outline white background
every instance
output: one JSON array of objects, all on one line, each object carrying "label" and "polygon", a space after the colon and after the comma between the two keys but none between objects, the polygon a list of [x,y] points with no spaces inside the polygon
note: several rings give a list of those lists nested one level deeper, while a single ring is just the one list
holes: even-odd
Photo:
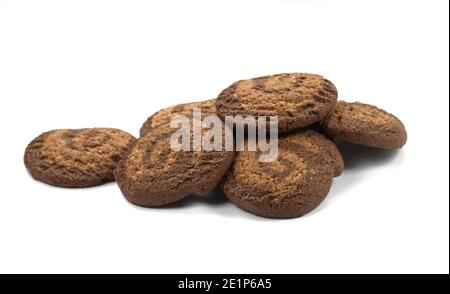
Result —
[{"label": "white background", "polygon": [[[379,273],[449,273],[449,133],[448,1],[385,0],[367,1],[356,0],[190,1],[16,1],[0,1],[0,126],[1,130],[0,207],[0,273]],[[42,132],[55,128],[118,127],[137,135],[142,122],[155,111],[172,104],[212,98],[235,80],[268,74],[296,71],[320,73],[334,82],[343,100],[358,100],[377,105],[399,116],[407,126],[409,141],[400,152],[381,152],[345,145],[343,151],[348,169],[335,182],[327,199],[316,211],[302,218],[282,221],[259,218],[238,209],[216,193],[206,200],[189,199],[169,208],[144,209],[128,204],[115,184],[81,190],[55,188],[35,181],[29,176],[22,162],[23,152],[29,141]]]}]

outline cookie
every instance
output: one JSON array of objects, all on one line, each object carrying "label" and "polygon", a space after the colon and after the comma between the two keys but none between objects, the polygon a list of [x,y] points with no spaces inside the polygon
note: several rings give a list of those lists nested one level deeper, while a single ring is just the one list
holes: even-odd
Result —
[{"label": "cookie", "polygon": [[237,152],[231,168],[223,182],[223,189],[226,196],[239,207],[256,215],[272,218],[290,218],[299,217],[311,211],[320,204],[329,192],[333,177],[337,173],[335,159],[332,154],[327,152],[330,147],[329,140],[322,135],[312,130],[304,130],[279,137],[278,158],[275,162],[259,162],[259,152],[251,151]]},{"label": "cookie", "polygon": [[334,176],[337,177],[341,175],[344,172],[345,166],[344,160],[342,155],[337,147],[334,142],[330,141],[330,142],[332,145],[330,151],[330,152],[332,156],[332,160],[334,160],[335,171]]},{"label": "cookie", "polygon": [[192,118],[194,108],[201,109],[202,116],[203,118],[207,116],[216,115],[216,103],[214,98],[210,100],[176,105],[168,107],[161,110],[150,116],[147,120],[142,126],[140,130],[140,136],[142,137],[146,135],[151,129],[164,125],[169,125],[171,120],[174,115],[182,115],[188,118]]},{"label": "cookie", "polygon": [[239,81],[222,91],[219,95],[216,103],[218,115],[223,119],[227,116],[233,116],[237,115],[258,117],[259,116],[278,116],[279,132],[282,133],[298,129],[310,125],[323,119],[334,109],[338,95],[336,87],[329,81],[321,76],[312,74],[300,73],[289,73],[285,74],[280,74]]},{"label": "cookie", "polygon": [[[228,170],[234,158],[234,151],[207,151],[203,149],[199,151],[186,150],[174,151],[170,143],[172,134],[178,130],[171,129],[167,124],[159,124],[153,127],[142,137],[138,141],[131,150],[127,157],[121,162],[115,173],[117,182],[122,192],[129,202],[140,206],[151,207],[163,206],[179,200],[191,194],[204,195],[216,187]],[[201,129],[202,135],[206,134],[207,130]],[[192,132],[190,146],[193,147]]]},{"label": "cookie", "polygon": [[321,158],[324,160],[334,168],[334,177],[338,177],[343,173],[345,166],[344,161],[342,155],[337,147],[335,143],[319,133],[314,131],[305,131],[304,133],[305,139],[309,141],[311,146],[317,146],[310,149],[315,151],[317,157]]},{"label": "cookie", "polygon": [[24,157],[24,162],[31,175],[36,179],[49,184],[62,187],[80,188],[98,185],[104,182],[114,180],[113,172],[124,155],[128,151],[129,147],[136,139],[128,133],[117,129],[103,128],[93,128],[89,129],[65,129],[49,131],[42,134],[36,138],[27,146]]},{"label": "cookie", "polygon": [[333,114],[328,117],[325,121],[321,123],[321,127],[324,133],[334,139],[356,144],[383,149],[394,149],[403,147],[407,140],[407,133],[404,125],[397,117],[385,111],[374,106],[357,102],[351,103],[339,100]]}]

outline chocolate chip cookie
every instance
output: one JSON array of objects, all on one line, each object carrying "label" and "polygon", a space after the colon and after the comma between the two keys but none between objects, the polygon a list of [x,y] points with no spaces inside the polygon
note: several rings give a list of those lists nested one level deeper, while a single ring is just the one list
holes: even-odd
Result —
[{"label": "chocolate chip cookie", "polygon": [[398,118],[391,114],[374,106],[357,102],[351,103],[339,100],[333,114],[326,119],[321,124],[323,132],[334,139],[356,144],[383,149],[394,149],[403,147],[407,140],[407,133],[404,125]]},{"label": "chocolate chip cookie", "polygon": [[239,81],[222,91],[219,95],[217,101],[217,113],[223,119],[227,116],[233,116],[237,115],[258,117],[259,116],[278,116],[280,133],[291,131],[310,125],[323,119],[334,109],[338,95],[336,87],[328,80],[321,76],[312,74],[302,73],[286,73]]},{"label": "chocolate chip cookie", "polygon": [[24,157],[24,162],[31,175],[36,179],[54,186],[79,188],[92,186],[100,184],[106,181],[110,181],[114,180],[113,173],[119,162],[130,147],[136,140],[133,136],[121,130],[108,128],[93,128],[89,129],[67,129],[55,130],[44,133],[37,137],[27,146]]},{"label": "chocolate chip cookie", "polygon": [[312,130],[305,130],[285,135],[279,139],[279,146],[278,159],[273,162],[259,162],[259,152],[251,151],[237,152],[231,168],[223,182],[223,189],[226,196],[239,207],[257,215],[272,218],[290,218],[299,217],[309,212],[319,205],[329,192],[332,182],[333,176],[337,173],[334,155],[327,152],[331,145],[329,140],[322,135]]},{"label": "chocolate chip cookie", "polygon": [[[115,173],[117,182],[124,196],[131,202],[137,205],[148,207],[154,207],[166,205],[181,199],[190,194],[204,195],[218,185],[230,166],[234,157],[234,151],[211,150],[207,151],[201,145],[201,149],[195,149],[192,131],[188,135],[191,139],[188,145],[191,149],[174,149],[171,145],[171,138],[178,130],[171,129],[166,123],[160,124],[158,123],[149,128],[133,147],[128,155],[120,164]],[[201,132],[204,139],[210,130],[202,128]],[[222,137],[224,146],[226,138]],[[195,122],[191,120],[190,126]]]}]

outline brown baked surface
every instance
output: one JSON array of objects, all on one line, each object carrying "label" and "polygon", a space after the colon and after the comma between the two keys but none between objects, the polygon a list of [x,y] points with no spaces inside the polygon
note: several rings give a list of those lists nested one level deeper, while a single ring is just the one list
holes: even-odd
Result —
[{"label": "brown baked surface", "polygon": [[279,122],[279,132],[286,132],[294,130],[310,125],[323,119],[334,109],[338,95],[336,87],[329,81],[321,76],[312,74],[302,73],[286,73],[239,81],[222,91],[219,95],[217,101],[217,113],[223,120],[225,116],[233,116],[237,115],[258,117],[259,116],[278,116]]},{"label": "brown baked surface", "polygon": [[55,186],[79,188],[92,186],[100,184],[104,182],[114,180],[113,172],[119,162],[128,150],[130,145],[136,140],[133,136],[121,130],[108,128],[94,128],[90,129],[67,129],[55,130],[44,133],[37,137],[27,146],[24,157],[24,162],[31,175],[36,179]]},{"label": "brown baked surface", "polygon": [[148,118],[147,120],[142,126],[140,130],[140,136],[142,137],[146,135],[151,129],[164,125],[169,125],[174,115],[181,115],[185,116],[190,119],[192,118],[193,110],[195,108],[201,109],[202,114],[202,118],[212,115],[216,115],[216,103],[214,99],[190,103],[176,105],[165,108],[157,112]]},{"label": "brown baked surface", "polygon": [[[234,152],[220,151],[172,151],[170,144],[170,137],[177,129],[171,129],[167,123],[158,124],[148,130],[146,134],[142,137],[138,141],[116,171],[116,180],[124,196],[131,202],[137,205],[149,207],[162,206],[176,201],[192,193],[202,195],[210,191],[218,185],[229,168],[234,157]],[[207,130],[203,129],[201,133],[205,134]]]},{"label": "brown baked surface", "polygon": [[304,133],[305,139],[309,141],[311,146],[316,146],[316,148],[310,148],[315,151],[317,157],[320,158],[328,163],[334,167],[334,176],[337,177],[343,173],[345,166],[343,157],[335,143],[321,134],[315,131],[306,131],[305,129]]},{"label": "brown baked surface", "polygon": [[386,149],[394,149],[403,147],[407,140],[407,133],[404,125],[397,117],[385,111],[374,106],[357,102],[351,103],[343,101],[339,101],[332,115],[325,119],[322,125],[322,129],[325,134],[335,139],[351,143],[372,147]]},{"label": "brown baked surface", "polygon": [[259,161],[259,153],[247,151],[237,152],[231,168],[224,180],[223,187],[226,196],[239,207],[254,214],[271,218],[288,218],[299,217],[309,212],[319,205],[329,192],[333,177],[337,172],[335,154],[329,153],[330,147],[329,140],[322,135],[312,130],[306,130],[298,132],[291,133],[279,138],[279,156],[275,162],[264,163]]}]

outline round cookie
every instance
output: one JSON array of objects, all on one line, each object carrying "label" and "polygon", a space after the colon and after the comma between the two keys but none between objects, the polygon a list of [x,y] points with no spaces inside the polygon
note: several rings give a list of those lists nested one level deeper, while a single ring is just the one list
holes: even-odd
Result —
[{"label": "round cookie", "polygon": [[212,115],[216,115],[216,104],[215,99],[211,99],[211,100],[182,104],[171,106],[163,109],[150,116],[147,120],[142,126],[140,130],[140,136],[142,137],[146,135],[151,129],[164,125],[169,125],[174,115],[183,115],[191,119],[193,114],[193,109],[196,108],[201,109],[202,115],[203,118]]},{"label": "round cookie", "polygon": [[223,189],[226,196],[239,207],[256,215],[272,218],[290,218],[299,217],[309,212],[319,205],[329,192],[333,177],[336,172],[335,160],[330,153],[325,151],[329,149],[328,139],[313,130],[307,130],[299,132],[292,133],[279,138],[279,151],[277,160],[273,162],[260,162],[258,152],[243,151],[237,152],[231,168],[223,182]]},{"label": "round cookie", "polygon": [[302,73],[286,73],[239,81],[222,91],[219,95],[217,101],[217,113],[223,120],[225,116],[233,116],[237,115],[258,117],[259,116],[278,116],[280,133],[291,131],[310,125],[323,119],[334,109],[338,95],[336,87],[329,81],[321,76],[312,74]]},{"label": "round cookie", "polygon": [[49,131],[42,134],[36,138],[27,146],[24,157],[24,162],[31,175],[36,179],[49,184],[62,187],[80,188],[98,185],[104,182],[114,180],[113,173],[119,162],[130,147],[136,140],[133,136],[121,130],[108,128],[92,128],[90,129],[65,129]]},{"label": "round cookie", "polygon": [[404,125],[397,117],[385,111],[374,106],[357,102],[351,103],[343,101],[339,101],[333,114],[328,117],[321,125],[323,132],[334,139],[356,144],[383,149],[394,149],[403,147],[407,140],[407,133]]},{"label": "round cookie", "polygon": [[[127,200],[139,206],[156,207],[170,204],[191,194],[203,195],[215,188],[220,182],[228,170],[234,158],[234,151],[182,151],[173,151],[170,143],[172,134],[178,130],[171,129],[167,124],[160,124],[159,126],[152,128],[142,137],[138,141],[131,150],[127,157],[121,162],[115,173],[117,183]],[[202,135],[206,134],[208,130],[202,129]],[[192,149],[192,130],[190,145]]]}]

